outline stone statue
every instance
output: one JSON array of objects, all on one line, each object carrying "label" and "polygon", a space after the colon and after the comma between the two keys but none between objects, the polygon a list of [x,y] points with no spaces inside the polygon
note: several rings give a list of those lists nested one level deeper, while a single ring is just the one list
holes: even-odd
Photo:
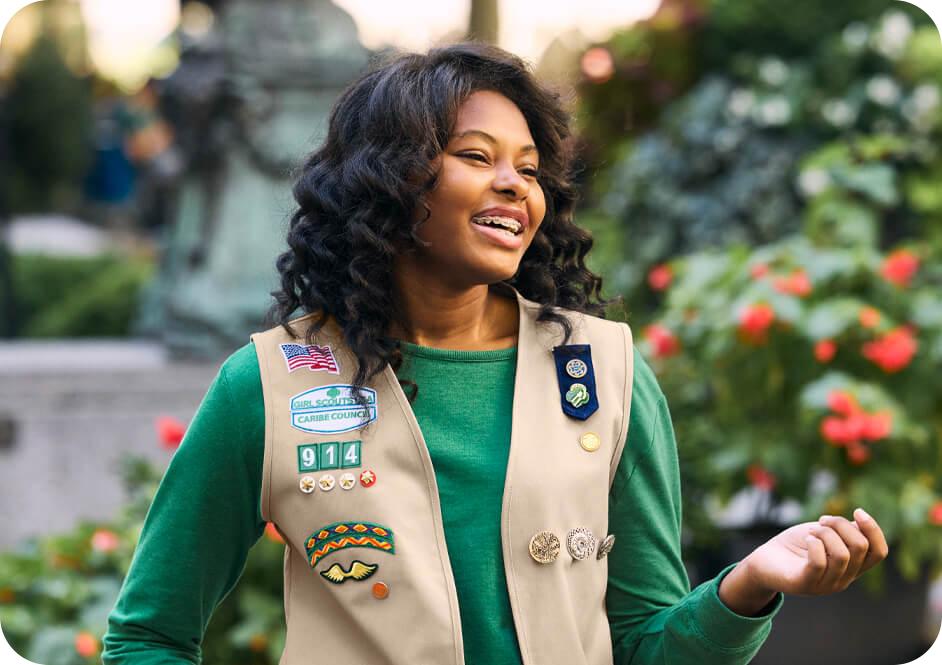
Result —
[{"label": "stone statue", "polygon": [[328,0],[231,0],[220,5],[214,30],[197,43],[185,45],[178,70],[161,85],[161,107],[176,131],[177,148],[186,156],[166,234],[159,276],[146,295],[138,326],[139,332],[161,338],[177,356],[212,358],[227,354],[248,341],[249,333],[259,328],[277,282],[274,258],[285,248],[284,237],[293,208],[291,171],[326,135],[328,113],[337,95],[368,63],[371,53],[360,44],[353,18]]}]

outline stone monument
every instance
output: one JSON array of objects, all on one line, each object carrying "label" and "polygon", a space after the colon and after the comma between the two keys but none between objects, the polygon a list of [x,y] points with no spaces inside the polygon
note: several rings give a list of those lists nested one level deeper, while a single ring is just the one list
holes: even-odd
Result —
[{"label": "stone monument", "polygon": [[183,49],[180,68],[161,85],[161,107],[175,129],[178,146],[185,159],[163,243],[160,273],[144,299],[137,330],[164,342],[176,357],[217,358],[248,342],[248,334],[259,329],[277,283],[274,259],[285,247],[284,239],[294,202],[291,195],[292,169],[325,138],[329,111],[340,91],[367,66],[372,53],[360,44],[352,17],[328,0],[231,0],[218,4],[217,22],[209,35]]}]

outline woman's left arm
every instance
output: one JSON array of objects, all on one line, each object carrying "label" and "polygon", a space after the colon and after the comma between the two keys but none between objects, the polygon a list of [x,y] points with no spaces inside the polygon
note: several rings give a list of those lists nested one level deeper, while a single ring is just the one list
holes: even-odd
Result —
[{"label": "woman's left arm", "polygon": [[677,451],[668,405],[649,366],[636,350],[634,356],[634,376],[628,439],[613,482],[609,500],[609,530],[617,539],[608,559],[608,583],[606,606],[613,642],[614,662],[619,665],[743,665],[749,663],[768,635],[772,620],[783,600],[778,593],[760,616],[744,616],[733,611],[720,599],[719,588],[734,566],[691,591],[681,556],[681,489]]}]

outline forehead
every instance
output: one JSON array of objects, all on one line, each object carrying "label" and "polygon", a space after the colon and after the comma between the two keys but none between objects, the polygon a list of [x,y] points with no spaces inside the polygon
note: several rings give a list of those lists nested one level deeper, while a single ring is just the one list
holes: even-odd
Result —
[{"label": "forehead", "polygon": [[473,92],[458,109],[454,133],[458,134],[471,129],[482,130],[501,140],[529,143],[533,141],[526,119],[516,104],[500,93],[488,90]]}]

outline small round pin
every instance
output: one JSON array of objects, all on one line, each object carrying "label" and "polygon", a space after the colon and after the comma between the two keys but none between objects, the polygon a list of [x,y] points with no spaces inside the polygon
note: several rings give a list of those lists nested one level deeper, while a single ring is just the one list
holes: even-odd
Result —
[{"label": "small round pin", "polygon": [[329,491],[333,489],[336,483],[336,480],[332,474],[328,474],[321,476],[318,480],[318,485],[322,491]]},{"label": "small round pin", "polygon": [[316,485],[314,478],[310,476],[302,476],[299,483],[299,488],[302,493],[309,494],[315,491]]},{"label": "small round pin", "polygon": [[539,563],[544,564],[552,563],[558,556],[560,549],[560,542],[557,536],[551,532],[545,530],[539,532],[532,537],[529,543],[529,552],[532,558]]},{"label": "small round pin", "polygon": [[595,432],[586,432],[580,436],[579,442],[581,447],[588,452],[593,452],[599,449],[601,442],[600,438]]},{"label": "small round pin", "polygon": [[577,358],[568,361],[565,366],[566,374],[572,378],[581,378],[587,374],[587,366],[585,362]]},{"label": "small round pin", "polygon": [[589,529],[582,527],[578,527],[569,531],[567,537],[567,548],[573,559],[582,560],[589,558],[596,547],[597,541]]}]

